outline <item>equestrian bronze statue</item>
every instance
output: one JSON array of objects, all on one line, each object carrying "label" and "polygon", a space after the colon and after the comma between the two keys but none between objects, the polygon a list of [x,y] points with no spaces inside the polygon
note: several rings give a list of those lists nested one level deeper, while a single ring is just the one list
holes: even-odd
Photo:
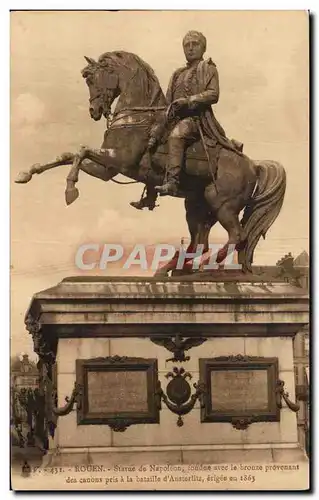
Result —
[{"label": "equestrian bronze statue", "polygon": [[[244,154],[242,144],[235,140],[229,140],[210,107],[219,100],[219,86],[217,69],[211,59],[203,60],[207,42],[201,33],[191,32],[184,37],[183,44],[187,65],[173,73],[165,98],[153,69],[137,55],[123,51],[106,52],[99,57],[98,61],[86,57],[88,65],[81,71],[89,90],[89,111],[92,118],[97,121],[103,116],[109,121],[100,150],[83,147],[76,154],[64,153],[51,163],[33,165],[28,172],[21,172],[15,181],[19,183],[29,182],[33,175],[63,165],[72,165],[67,180],[65,195],[67,204],[74,202],[80,194],[76,187],[80,170],[104,181],[120,182],[113,178],[120,174],[145,185],[141,200],[131,203],[132,207],[154,209],[158,194],[184,198],[186,217],[191,239],[188,252],[194,251],[199,244],[204,245],[204,251],[208,251],[210,230],[218,221],[228,233],[228,241],[218,253],[217,262],[224,262],[230,244],[238,251],[238,261],[245,273],[251,271],[254,251],[261,236],[265,237],[266,233],[277,217],[282,207],[286,186],[286,174],[282,165],[274,161],[253,161]],[[176,263],[176,256],[165,267],[164,272],[172,271]],[[118,98],[113,115],[110,106]],[[238,215],[244,210],[241,220]]]}]

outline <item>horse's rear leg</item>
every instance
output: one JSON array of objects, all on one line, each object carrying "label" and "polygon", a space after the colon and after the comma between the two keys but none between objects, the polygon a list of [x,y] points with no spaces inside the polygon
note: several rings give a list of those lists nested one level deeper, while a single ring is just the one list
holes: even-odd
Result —
[{"label": "horse's rear leg", "polygon": [[233,251],[238,250],[243,243],[243,230],[240,224],[237,213],[235,213],[231,204],[225,203],[217,212],[217,218],[219,222],[224,228],[228,234],[228,240],[224,247],[218,251],[216,262],[219,263],[223,262],[226,258],[229,251],[229,247],[233,247]]},{"label": "horse's rear leg", "polygon": [[244,243],[244,232],[239,220],[238,215],[239,211],[235,200],[227,201],[221,204],[215,186],[212,184],[206,188],[205,194],[205,198],[212,208],[218,221],[227,232],[228,234],[228,240],[224,247],[219,250],[217,254],[216,262],[220,263],[226,259],[230,246],[233,246],[233,250],[238,250]]},{"label": "horse's rear leg", "polygon": [[[203,248],[202,254],[206,253],[209,248],[209,235],[211,228],[216,222],[216,221],[210,211],[208,206],[202,196],[190,196],[185,198],[186,218],[191,240],[185,253],[188,254],[196,254],[197,250],[199,258],[201,253],[199,246],[200,244]],[[190,273],[194,270],[201,270],[209,257],[204,261],[200,262],[197,267],[194,264],[194,257],[187,257],[182,254],[182,268],[177,271],[181,274]],[[179,263],[181,249],[179,249],[168,263],[156,271],[155,276],[167,275],[169,271],[176,271]]]}]

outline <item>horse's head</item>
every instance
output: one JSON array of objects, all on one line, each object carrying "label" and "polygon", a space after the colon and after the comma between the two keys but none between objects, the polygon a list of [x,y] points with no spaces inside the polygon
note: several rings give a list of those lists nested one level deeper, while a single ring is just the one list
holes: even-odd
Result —
[{"label": "horse's head", "polygon": [[82,71],[82,75],[85,79],[89,89],[90,115],[96,121],[100,120],[102,114],[107,119],[111,111],[111,106],[116,97],[120,94],[119,83],[119,78],[114,68],[105,61],[101,61],[97,62],[93,59],[85,56],[88,64]]},{"label": "horse's head", "polygon": [[103,114],[107,119],[110,114],[112,104],[117,97],[119,98],[115,111],[115,113],[124,108],[144,106],[159,106],[166,105],[166,101],[161,89],[159,82],[152,68],[140,58],[134,54],[123,51],[116,51],[114,52],[106,52],[101,55],[97,61],[85,56],[88,65],[82,71],[82,76],[84,77],[89,88],[90,98],[90,115],[95,120],[99,120]]}]

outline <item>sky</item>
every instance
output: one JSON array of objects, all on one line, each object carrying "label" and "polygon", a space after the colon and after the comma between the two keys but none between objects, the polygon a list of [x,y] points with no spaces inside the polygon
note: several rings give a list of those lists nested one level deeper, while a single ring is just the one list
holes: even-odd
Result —
[{"label": "sky", "polygon": [[[213,110],[228,135],[243,142],[246,154],[255,160],[270,159],[281,162],[287,173],[287,190],[282,211],[270,230],[265,241],[260,242],[255,253],[255,265],[273,265],[289,250],[296,256],[309,247],[309,191],[308,20],[306,12],[288,11],[174,11],[128,12],[15,12],[11,13],[11,257],[11,348],[13,353],[32,352],[32,342],[24,327],[24,315],[34,293],[55,285],[65,277],[78,274],[74,261],[75,250],[84,242],[115,243],[144,243],[151,245],[159,241],[178,244],[181,238],[188,235],[182,200],[164,197],[155,212],[137,211],[129,206],[129,202],[138,199],[142,190],[142,185],[121,186],[100,181],[80,172],[79,184],[80,198],[67,208],[64,199],[65,182],[70,167],[63,166],[35,177],[26,185],[15,184],[14,179],[19,171],[27,169],[34,163],[50,161],[64,151],[76,152],[81,144],[97,147],[101,146],[105,123],[104,119],[97,123],[90,119],[88,111],[88,91],[80,72],[85,65],[84,55],[96,58],[105,51],[126,50],[137,54],[153,67],[165,92],[172,72],[185,64],[181,41],[186,32],[191,29],[202,31],[207,39],[206,57],[211,57],[217,66],[220,80],[220,100]],[[217,224],[210,233],[213,241],[226,241],[226,232]],[[109,269],[98,274],[124,274],[120,269]],[[135,268],[134,274],[146,274]]]}]

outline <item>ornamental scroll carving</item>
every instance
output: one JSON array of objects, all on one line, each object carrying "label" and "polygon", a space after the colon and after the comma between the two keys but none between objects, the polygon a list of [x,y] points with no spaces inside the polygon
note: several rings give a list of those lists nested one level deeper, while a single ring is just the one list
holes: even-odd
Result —
[{"label": "ornamental scroll carving", "polygon": [[52,366],[55,362],[56,358],[57,344],[57,337],[50,332],[50,335],[45,335],[40,321],[30,314],[28,314],[25,319],[25,323],[26,329],[31,335],[33,340],[34,351],[39,357],[43,361],[47,364]]},{"label": "ornamental scroll carving", "polygon": [[280,380],[277,381],[275,392],[276,394],[276,403],[278,408],[282,410],[282,400],[284,400],[290,410],[294,412],[298,412],[300,408],[300,404],[292,402],[289,397],[289,393],[285,391],[284,387],[285,383],[284,381]]}]

